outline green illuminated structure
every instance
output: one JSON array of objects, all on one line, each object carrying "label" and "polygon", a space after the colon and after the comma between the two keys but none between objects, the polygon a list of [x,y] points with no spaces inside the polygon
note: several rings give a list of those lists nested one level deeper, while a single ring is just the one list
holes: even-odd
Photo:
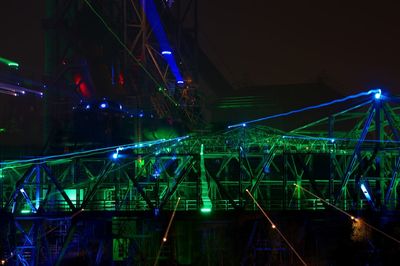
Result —
[{"label": "green illuminated structure", "polygon": [[[117,231],[113,231],[114,261],[125,261],[131,254],[127,251],[135,242],[120,229],[127,228],[134,235],[141,235],[145,244],[154,243],[161,237],[147,220],[136,218],[143,215],[171,213],[179,196],[181,200],[177,212],[209,213],[206,217],[210,217],[216,213],[235,211],[250,212],[257,210],[252,200],[247,197],[244,190],[248,189],[266,210],[321,211],[329,208],[317,199],[300,191],[294,183],[314,192],[330,203],[346,210],[384,209],[393,210],[398,208],[398,174],[400,164],[398,107],[384,99],[368,99],[362,104],[339,111],[319,120],[288,132],[284,132],[265,126],[246,126],[207,135],[193,135],[188,138],[179,138],[126,145],[122,148],[114,147],[26,161],[3,162],[1,170],[1,209],[17,219],[23,215],[26,227],[31,216],[31,229],[16,226],[19,233],[39,228],[37,217],[54,227],[56,222],[68,229],[63,233],[58,233],[65,239],[64,246],[57,249],[60,261],[79,230],[79,225],[71,223],[73,217],[113,217],[108,220]],[[360,192],[360,181],[368,186],[372,199],[365,198]],[[23,241],[18,244],[28,254],[29,248],[23,248]],[[120,156],[111,158],[117,148]],[[49,246],[56,240],[49,238]],[[158,251],[148,249],[151,254]],[[36,245],[42,245],[41,239]]]}]

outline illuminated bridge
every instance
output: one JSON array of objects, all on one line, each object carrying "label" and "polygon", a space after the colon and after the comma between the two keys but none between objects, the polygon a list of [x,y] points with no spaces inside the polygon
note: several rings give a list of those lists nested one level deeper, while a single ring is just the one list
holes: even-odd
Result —
[{"label": "illuminated bridge", "polygon": [[[361,211],[383,212],[398,209],[398,181],[397,174],[400,167],[398,113],[397,98],[383,95],[379,90],[366,93],[359,97],[356,106],[350,97],[343,100],[348,106],[319,120],[288,132],[282,131],[248,122],[233,126],[225,131],[208,134],[193,134],[172,139],[135,143],[30,159],[4,161],[1,165],[0,201],[2,210],[2,242],[18,259],[21,264],[61,264],[69,258],[66,254],[80,256],[76,244],[83,242],[79,237],[91,237],[100,234],[92,244],[96,246],[95,257],[99,261],[125,261],[129,259],[136,261],[146,252],[153,254],[144,265],[155,256],[160,237],[160,231],[178,201],[177,215],[183,217],[185,212],[204,216],[234,213],[256,213],[257,207],[246,191],[250,192],[258,203],[267,211],[332,211],[332,205],[355,215]],[[112,241],[102,234],[103,229],[113,236]],[[106,254],[111,244],[114,254]],[[193,261],[190,256],[180,254],[187,260]],[[309,108],[301,111],[301,115],[310,112]],[[161,260],[170,255],[161,253]],[[292,113],[280,116],[296,115]],[[130,249],[136,250],[131,255]]]}]

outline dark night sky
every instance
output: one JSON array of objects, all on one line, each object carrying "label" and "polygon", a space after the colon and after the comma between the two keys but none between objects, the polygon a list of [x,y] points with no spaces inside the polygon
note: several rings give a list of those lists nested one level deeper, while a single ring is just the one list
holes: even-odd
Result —
[{"label": "dark night sky", "polygon": [[297,83],[313,81],[319,76],[325,76],[334,85],[345,91],[361,90],[371,86],[380,86],[390,88],[392,92],[400,92],[400,21],[398,13],[399,9],[395,2],[379,1],[272,1],[230,1],[226,0],[210,1],[200,1],[200,38],[204,47],[220,66],[224,74],[237,86],[246,85]]},{"label": "dark night sky", "polygon": [[44,33],[41,28],[41,20],[44,16],[45,12],[44,4],[44,0],[37,1],[33,0],[16,0],[12,1],[1,1],[0,6],[1,13],[0,20],[0,31],[1,35],[0,48],[0,56],[18,62],[24,71],[28,72],[30,76],[32,75],[36,78],[42,76],[44,60]]},{"label": "dark night sky", "polygon": [[[310,82],[315,81],[318,76],[326,77],[331,85],[344,92],[364,90],[370,87],[378,86],[400,94],[400,21],[397,1],[276,1],[254,0],[245,1],[211,0],[199,0],[199,38],[202,46],[230,82],[236,87],[247,85],[265,85]],[[0,55],[20,62],[24,67],[36,72],[41,72],[43,61],[43,34],[40,30],[40,20],[44,15],[44,1],[26,0],[1,2],[0,30],[2,38],[0,45]]]}]

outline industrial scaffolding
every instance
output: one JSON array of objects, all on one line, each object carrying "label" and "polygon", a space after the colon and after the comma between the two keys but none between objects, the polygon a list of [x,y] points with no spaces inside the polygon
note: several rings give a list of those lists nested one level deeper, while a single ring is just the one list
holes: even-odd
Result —
[{"label": "industrial scaffolding", "polygon": [[[114,246],[124,247],[113,259],[122,261],[129,258],[128,247],[139,249],[143,239],[157,226],[159,216],[172,211],[179,197],[178,214],[199,212],[208,213],[253,212],[257,210],[254,202],[246,195],[246,190],[250,191],[258,202],[268,211],[323,211],[331,207],[327,204],[298,188],[302,186],[327,202],[347,211],[394,211],[398,209],[398,173],[400,165],[400,143],[397,98],[370,94],[363,102],[344,108],[314,122],[287,132],[260,125],[244,124],[239,127],[205,135],[193,134],[168,140],[151,141],[23,160],[5,161],[1,163],[0,194],[1,212],[7,228],[1,239],[7,258],[15,260],[17,265],[60,265],[78,233],[87,230],[89,219],[101,224],[107,221],[111,223],[110,235],[113,235]],[[141,241],[132,242],[124,233],[125,227],[134,227],[135,235],[142,234]],[[99,239],[97,252],[95,256],[100,263],[106,244],[106,237]],[[147,224],[140,224],[138,217],[146,217]],[[156,253],[150,244],[145,252]]]}]

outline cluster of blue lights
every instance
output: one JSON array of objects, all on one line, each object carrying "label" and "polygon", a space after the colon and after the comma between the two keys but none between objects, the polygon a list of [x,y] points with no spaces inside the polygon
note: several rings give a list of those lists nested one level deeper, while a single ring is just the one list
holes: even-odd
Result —
[{"label": "cluster of blue lights", "polygon": [[121,113],[127,117],[133,118],[135,117],[144,118],[146,117],[148,118],[152,118],[156,117],[151,113],[146,115],[145,114],[143,110],[139,110],[132,111],[134,110],[128,110],[128,108],[124,108],[122,104],[117,103],[103,99],[102,101],[98,102],[89,102],[91,103],[80,101],[80,107],[75,107],[72,109],[80,109],[86,111],[97,110],[95,109],[100,110],[116,112]]},{"label": "cluster of blue lights", "polygon": [[[165,140],[167,139],[162,139],[155,141],[153,141],[131,145],[120,146],[114,149],[116,150],[111,154],[111,159],[116,160],[122,157],[124,157],[119,153],[122,151],[130,149],[135,149],[140,148],[151,147],[154,145],[159,145],[168,142],[179,142],[185,139],[189,138],[189,136],[182,136],[184,137],[179,137],[171,139]],[[154,175],[152,176],[156,177],[160,176],[161,171],[157,168],[156,167]],[[153,154],[158,155],[160,154],[160,150],[156,150]],[[176,156],[175,156],[169,161],[172,162],[176,160]]]}]

